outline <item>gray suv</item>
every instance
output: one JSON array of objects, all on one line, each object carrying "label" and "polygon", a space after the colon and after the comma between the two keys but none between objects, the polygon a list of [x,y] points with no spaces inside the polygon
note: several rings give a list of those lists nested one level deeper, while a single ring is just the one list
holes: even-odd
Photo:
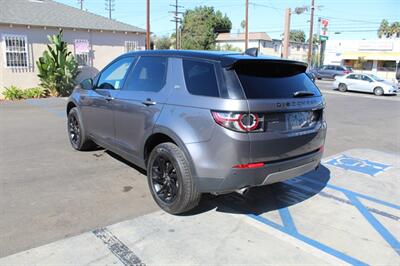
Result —
[{"label": "gray suv", "polygon": [[93,79],[86,80],[76,87],[69,99],[67,106],[69,139],[75,150],[87,150],[96,145],[106,148],[147,171],[149,188],[154,199],[161,208],[170,213],[176,214],[188,211],[198,204],[202,193],[220,194],[244,190],[250,187],[266,185],[304,174],[318,167],[323,153],[326,129],[323,112],[325,104],[320,92],[305,73],[307,67],[304,63],[269,57],[259,57],[236,53],[195,51],[141,51],[124,54],[110,63]]}]

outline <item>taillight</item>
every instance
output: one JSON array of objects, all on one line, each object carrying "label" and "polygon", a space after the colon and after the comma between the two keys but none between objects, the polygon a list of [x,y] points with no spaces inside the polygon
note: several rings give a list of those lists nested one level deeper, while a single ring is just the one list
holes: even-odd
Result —
[{"label": "taillight", "polygon": [[349,70],[345,70],[344,73],[345,74],[349,74],[351,72]]},{"label": "taillight", "polygon": [[229,129],[240,132],[260,132],[264,131],[264,117],[262,114],[250,113],[223,112],[222,112],[212,111],[212,115],[217,124]]}]

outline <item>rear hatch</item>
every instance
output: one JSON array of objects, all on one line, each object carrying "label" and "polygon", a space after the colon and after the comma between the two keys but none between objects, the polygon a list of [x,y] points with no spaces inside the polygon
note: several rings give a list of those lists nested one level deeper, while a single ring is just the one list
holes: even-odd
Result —
[{"label": "rear hatch", "polygon": [[259,118],[262,129],[255,132],[249,132],[249,137],[251,141],[250,154],[250,162],[274,162],[293,158],[318,151],[324,144],[325,132],[322,128],[324,102],[319,90],[305,73],[307,65],[300,62],[283,60],[239,60],[230,67],[235,71],[247,100],[250,114],[254,114]]}]

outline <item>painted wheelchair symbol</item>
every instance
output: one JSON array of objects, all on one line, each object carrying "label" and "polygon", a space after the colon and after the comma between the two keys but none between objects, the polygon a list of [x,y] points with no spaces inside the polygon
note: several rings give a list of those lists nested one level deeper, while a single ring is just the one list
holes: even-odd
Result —
[{"label": "painted wheelchair symbol", "polygon": [[352,157],[343,154],[326,162],[326,164],[332,165],[343,169],[361,173],[366,174],[372,176],[374,176],[386,170],[391,166],[389,165],[371,161],[363,159]]}]

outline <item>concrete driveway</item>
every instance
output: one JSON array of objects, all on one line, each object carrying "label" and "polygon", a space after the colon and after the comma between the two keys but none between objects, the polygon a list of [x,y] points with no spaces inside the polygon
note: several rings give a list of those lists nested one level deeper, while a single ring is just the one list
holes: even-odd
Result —
[{"label": "concrete driveway", "polygon": [[243,263],[288,264],[301,262],[305,264],[399,264],[400,206],[399,198],[400,154],[400,103],[393,97],[372,98],[365,95],[354,96],[326,93],[328,130],[324,164],[318,171],[281,184],[255,189],[243,197],[233,194],[217,197],[205,196],[199,209],[185,216],[172,216],[159,211],[151,198],[144,175],[134,167],[107,151],[75,152],[68,144],[65,122],[65,99],[50,99],[0,103],[0,134],[1,138],[0,161],[0,251],[0,265],[21,264],[31,265],[51,263],[132,265],[136,263],[155,264],[177,263],[186,264],[212,264]]}]

